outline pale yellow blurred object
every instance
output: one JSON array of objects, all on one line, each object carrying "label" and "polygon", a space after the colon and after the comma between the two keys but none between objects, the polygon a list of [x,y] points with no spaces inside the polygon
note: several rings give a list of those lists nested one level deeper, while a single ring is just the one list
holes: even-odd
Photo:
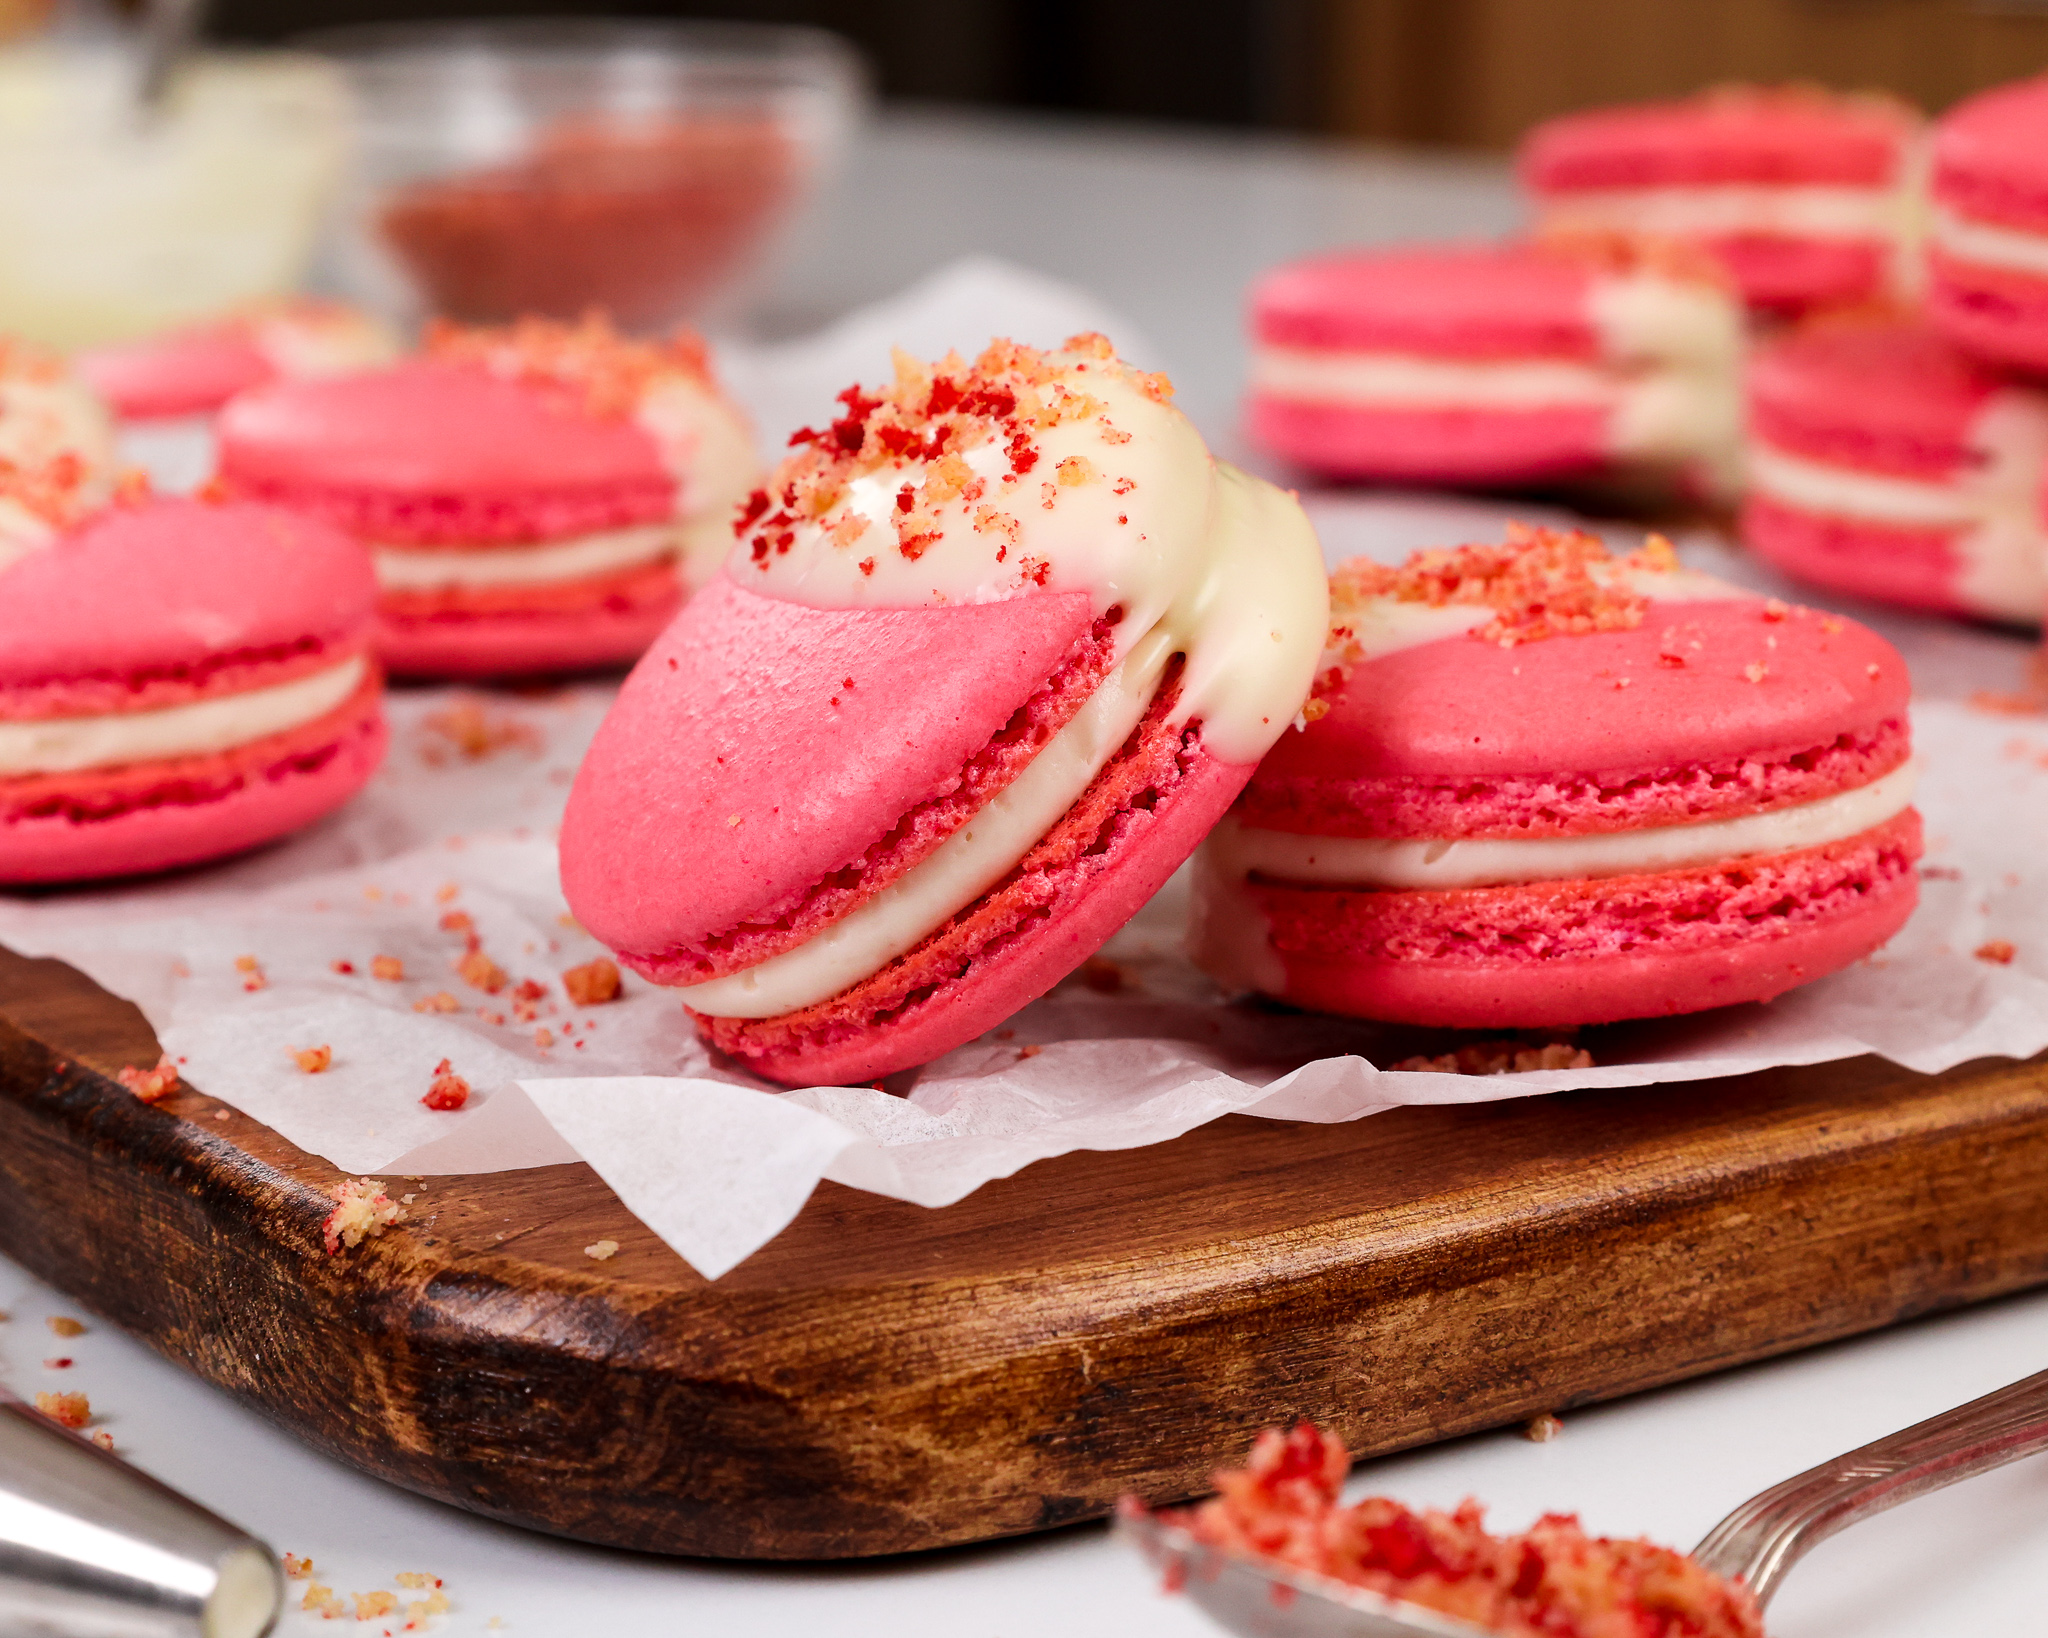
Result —
[{"label": "pale yellow blurred object", "polygon": [[114,53],[35,44],[0,51],[0,274],[0,329],[65,349],[136,338],[290,291],[303,279],[324,214],[348,158],[350,132],[349,97],[339,74],[318,58],[286,53],[203,53],[181,67],[159,116],[147,119],[133,106],[133,63]]}]

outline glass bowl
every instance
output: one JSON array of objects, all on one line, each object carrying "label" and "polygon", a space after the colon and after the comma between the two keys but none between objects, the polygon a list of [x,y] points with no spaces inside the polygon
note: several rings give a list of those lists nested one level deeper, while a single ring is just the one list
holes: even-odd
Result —
[{"label": "glass bowl", "polygon": [[298,42],[340,64],[359,107],[358,165],[331,266],[342,293],[404,321],[433,313],[468,322],[504,322],[527,313],[570,319],[599,308],[626,329],[643,331],[739,310],[766,256],[840,158],[863,99],[864,74],[852,47],[824,31],[770,25],[566,20],[373,26],[321,32]]}]

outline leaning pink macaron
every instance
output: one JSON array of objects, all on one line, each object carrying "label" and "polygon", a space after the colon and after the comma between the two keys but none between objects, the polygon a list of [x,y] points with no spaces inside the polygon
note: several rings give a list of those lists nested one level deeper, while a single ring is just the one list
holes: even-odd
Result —
[{"label": "leaning pink macaron", "polygon": [[631,674],[576,779],[560,836],[564,888],[577,919],[649,979],[675,986],[706,1040],[761,1075],[787,1084],[860,1082],[930,1060],[987,1030],[1078,966],[1167,879],[1224,809],[1307,694],[1327,620],[1327,588],[1313,531],[1289,495],[1213,461],[1162,380],[1129,369],[1100,336],[1080,336],[1050,354],[998,341],[971,364],[952,356],[929,368],[901,355],[892,385],[844,393],[839,418],[798,435],[800,446],[742,512],[733,555]]},{"label": "leaning pink macaron", "polygon": [[76,532],[0,571],[0,883],[60,882],[159,870],[229,855],[294,831],[340,805],[369,778],[385,746],[380,672],[370,649],[374,585],[360,547],[327,526],[264,506],[163,499],[118,505]]},{"label": "leaning pink macaron", "polygon": [[1639,466],[1693,469],[1710,485],[1726,473],[1738,440],[1740,313],[1720,274],[1689,252],[1606,235],[1494,244],[1423,246],[1332,254],[1284,266],[1265,276],[1253,290],[1252,435],[1267,448],[1312,472],[1345,479],[1490,485],[1599,474]]},{"label": "leaning pink macaron", "polygon": [[1750,306],[1777,314],[1868,299],[1896,290],[1910,277],[1914,187],[1923,137],[1918,114],[1887,97],[1833,94],[1808,86],[1773,89],[1734,86],[1678,101],[1601,108],[1556,118],[1536,127],[1521,145],[1520,170],[1544,228],[1635,231],[1686,240],[1713,254],[1730,269]]},{"label": "leaning pink macaron", "polygon": [[91,349],[77,356],[77,371],[123,421],[156,421],[212,414],[239,392],[277,380],[340,374],[388,363],[398,355],[397,342],[389,327],[366,313],[339,303],[302,298],[265,304],[215,321],[132,342]]},{"label": "leaning pink macaron", "polygon": [[709,574],[728,539],[724,521],[757,472],[745,424],[711,379],[701,346],[685,336],[664,344],[627,342],[596,321],[575,327],[529,321],[505,330],[437,330],[425,358],[373,372],[275,385],[237,397],[219,420],[221,478],[231,492],[290,506],[342,526],[371,548],[380,587],[379,648],[393,670],[416,675],[512,675],[619,663],[637,656],[680,607],[688,585]]},{"label": "leaning pink macaron", "polygon": [[1939,121],[1935,136],[1929,259],[1928,313],[1930,320],[1956,343],[1993,365],[2048,373],[2048,75],[1982,93],[1958,105]]},{"label": "leaning pink macaron", "polygon": [[1831,590],[1940,612],[2039,623],[2047,590],[2041,491],[2048,454],[2048,394],[2006,380],[1964,355],[1919,319],[1896,317],[1837,320],[1786,335],[1761,347],[1749,369],[1748,491],[1742,513],[1742,538],[1788,573]]},{"label": "leaning pink macaron", "polygon": [[1283,736],[1198,859],[1195,958],[1219,980],[1317,1010],[1424,1025],[1479,1028],[1560,1027],[1680,1013],[1773,997],[1871,953],[1900,929],[1915,903],[1921,828],[1912,808],[1906,667],[1891,646],[1852,621],[1746,595],[1679,569],[1667,545],[1616,561],[1590,536],[1530,532],[1505,545],[1420,553],[1399,571],[1359,560],[1334,576],[1332,647],[1305,730]]}]

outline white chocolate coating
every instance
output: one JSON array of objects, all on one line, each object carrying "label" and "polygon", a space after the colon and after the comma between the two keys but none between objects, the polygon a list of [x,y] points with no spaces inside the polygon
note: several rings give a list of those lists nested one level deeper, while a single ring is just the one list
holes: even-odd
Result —
[{"label": "white chocolate coating", "polygon": [[732,402],[708,386],[680,375],[663,376],[642,400],[635,419],[654,438],[678,486],[677,516],[685,527],[672,538],[681,551],[680,569],[687,588],[697,590],[716,573],[733,540],[729,525],[735,509],[759,480],[760,467],[746,419]]},{"label": "white chocolate coating", "polygon": [[1531,838],[1351,838],[1307,835],[1246,827],[1227,817],[1204,843],[1216,871],[1239,880],[1252,873],[1286,883],[1394,890],[1448,890],[1537,881],[1588,879],[1689,868],[1731,858],[1809,848],[1848,838],[1897,816],[1911,803],[1918,769],[1909,763],[1869,783],[1799,805],[1698,823],[1568,836]]},{"label": "white chocolate coating", "polygon": [[0,720],[0,776],[65,773],[223,751],[312,721],[343,704],[361,684],[368,662],[358,653],[334,665],[279,684],[185,704],[139,711],[27,720]]}]

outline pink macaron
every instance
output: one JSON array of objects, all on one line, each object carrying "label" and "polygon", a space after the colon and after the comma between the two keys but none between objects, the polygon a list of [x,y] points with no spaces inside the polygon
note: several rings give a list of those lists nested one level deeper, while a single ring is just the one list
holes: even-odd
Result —
[{"label": "pink macaron", "polygon": [[369,779],[385,749],[381,676],[370,647],[375,587],[361,547],[328,526],[266,506],[160,499],[115,506],[78,531],[0,571],[0,883],[60,882],[153,871],[222,857],[283,836],[339,806]]},{"label": "pink macaron", "polygon": [[385,324],[344,304],[300,298],[263,305],[209,324],[184,328],[139,341],[90,349],[77,356],[76,367],[85,380],[123,421],[153,421],[212,414],[239,392],[279,379],[338,374],[388,363],[398,355],[397,341]]},{"label": "pink macaron", "polygon": [[701,346],[686,336],[664,344],[625,341],[596,320],[575,327],[532,321],[503,330],[437,330],[426,357],[376,371],[274,384],[236,397],[219,418],[220,478],[231,492],[287,506],[338,524],[370,547],[380,587],[378,649],[393,671],[415,675],[517,675],[621,663],[639,655],[729,544],[724,522],[757,473],[746,423],[713,382]]},{"label": "pink macaron", "polygon": [[1693,252],[1605,235],[1503,243],[1420,246],[1330,254],[1281,267],[1260,279],[1252,294],[1253,353],[1249,424],[1256,441],[1309,471],[1338,478],[1393,482],[1505,485],[1647,467],[1687,470],[1710,485],[1729,471],[1738,440],[1741,315],[1724,277]]},{"label": "pink macaron", "polygon": [[1682,1013],[1772,997],[1868,955],[1901,928],[1916,900],[1920,823],[1912,807],[1906,666],[1889,644],[1849,620],[1747,595],[1680,569],[1662,541],[1619,561],[1590,536],[1532,531],[1504,545],[1421,552],[1396,571],[1359,559],[1334,576],[1332,647],[1303,731],[1283,735],[1199,857],[1195,958],[1222,981],[1320,1011],[1426,1025],[1493,1029],[1559,1027]]},{"label": "pink macaron", "polygon": [[1776,314],[1866,300],[1897,289],[1907,272],[1922,122],[1914,111],[1886,97],[1832,94],[1810,86],[1769,89],[1736,85],[1678,101],[1609,107],[1563,116],[1536,126],[1521,146],[1519,168],[1544,228],[1579,230],[1630,230],[1686,240],[1712,253],[1731,271],[1751,307]]},{"label": "pink macaron", "polygon": [[1748,490],[1742,513],[1742,536],[1755,550],[1798,578],[1832,590],[1938,612],[2037,623],[2046,594],[2041,490],[2048,453],[2048,394],[2007,380],[1963,354],[1920,319],[1896,317],[1840,319],[1787,334],[1760,347],[1749,368]]},{"label": "pink macaron", "polygon": [[1961,347],[1996,366],[2048,374],[2048,148],[2048,75],[1987,91],[1958,105],[1939,121],[1935,133],[1927,304],[1929,319]]},{"label": "pink macaron", "polygon": [[1314,534],[1291,496],[1215,462],[1161,380],[1129,369],[1100,336],[1079,336],[1051,354],[999,341],[970,364],[953,355],[928,368],[901,355],[893,384],[843,393],[838,418],[796,434],[797,449],[746,506],[724,572],[686,608],[629,677],[576,778],[561,833],[562,882],[577,919],[647,978],[676,987],[704,1039],[756,1073],[786,1084],[863,1082],[931,1059],[987,1030],[1076,968],[1189,856],[1305,699],[1327,622],[1326,583]]}]

